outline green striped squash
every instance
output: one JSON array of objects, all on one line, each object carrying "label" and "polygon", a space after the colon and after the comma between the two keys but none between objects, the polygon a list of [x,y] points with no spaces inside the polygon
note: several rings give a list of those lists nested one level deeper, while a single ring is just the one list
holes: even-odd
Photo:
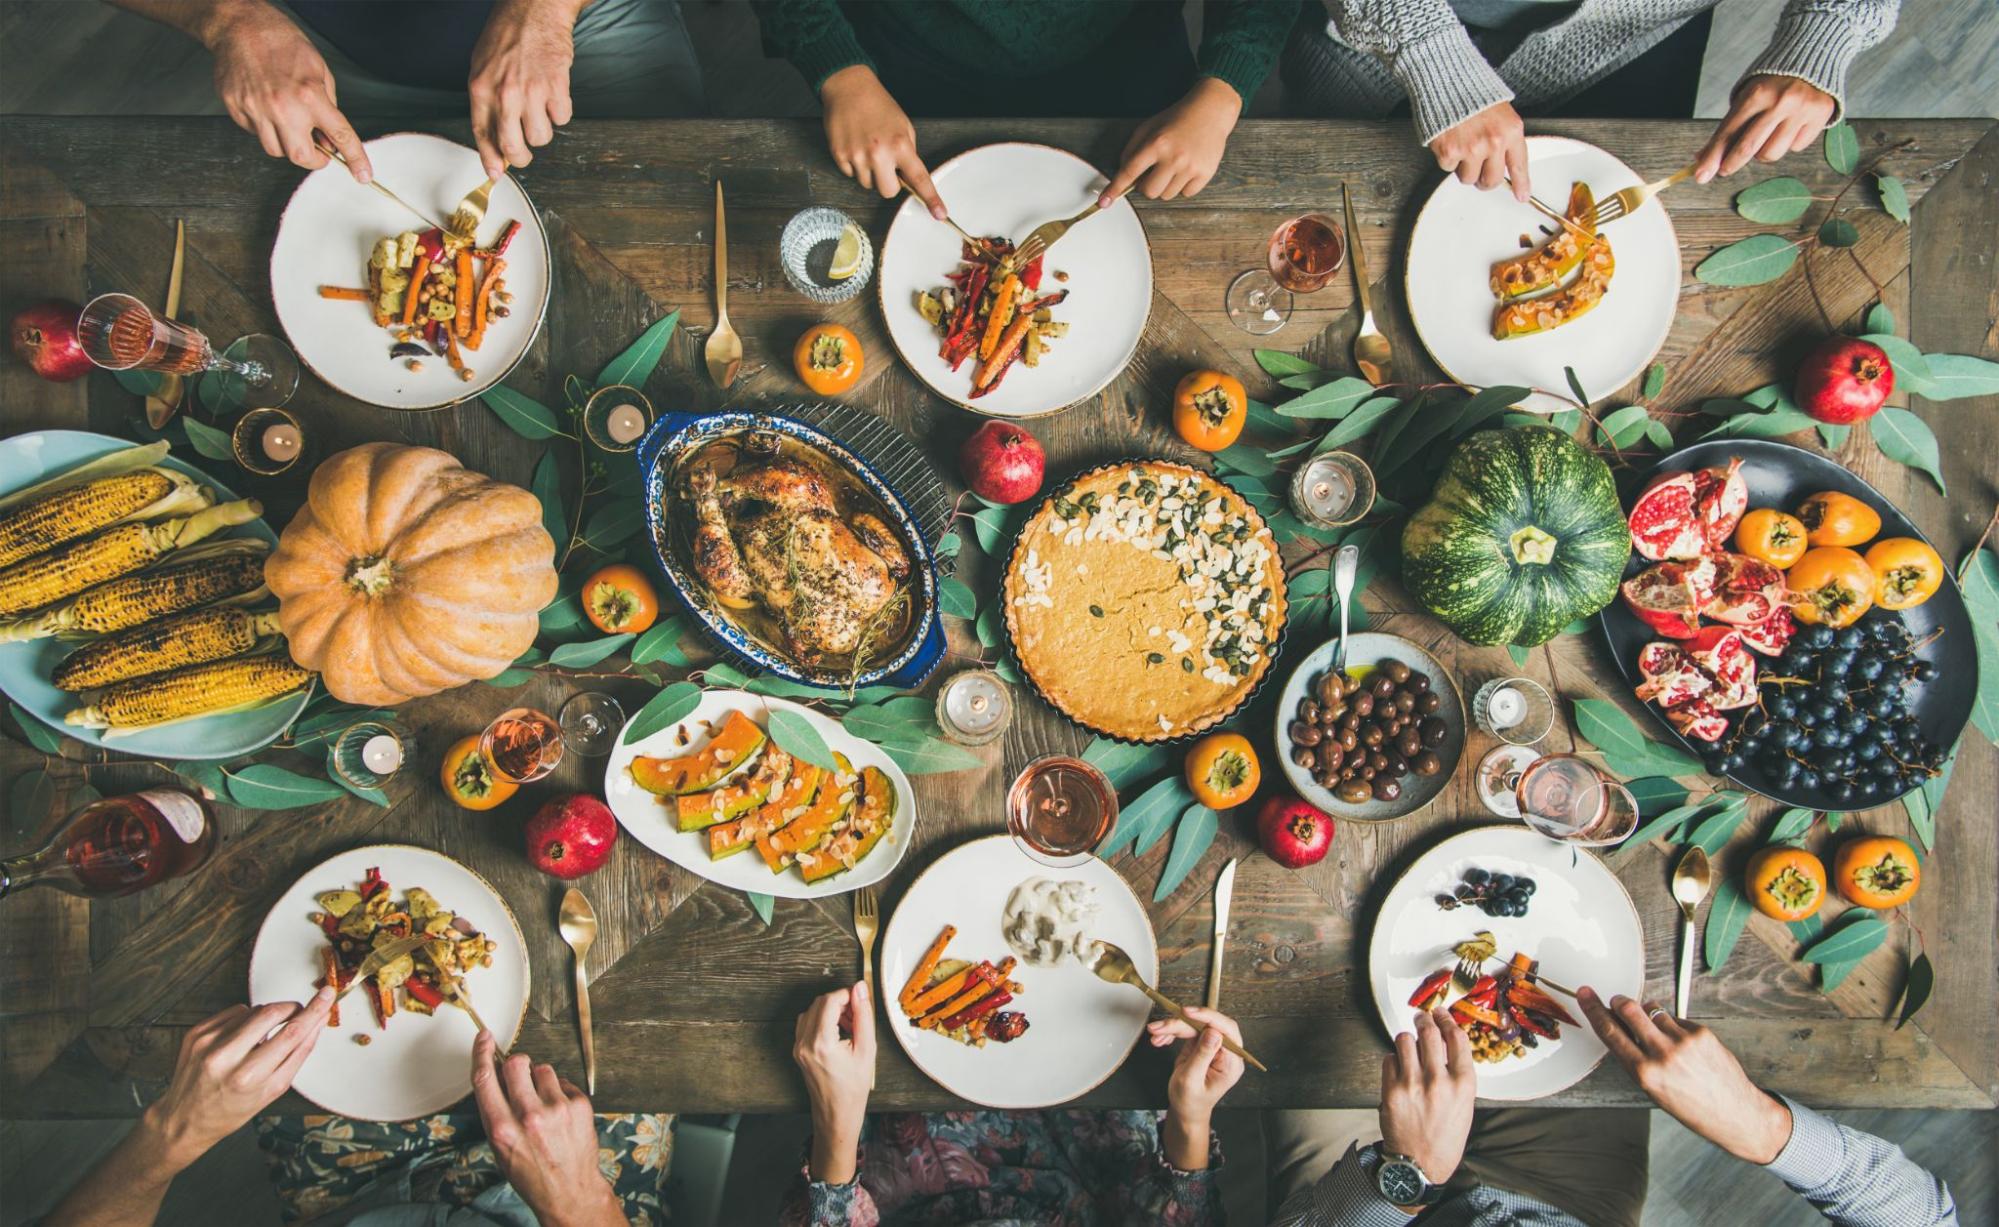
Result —
[{"label": "green striped squash", "polygon": [[1609,467],[1565,433],[1546,426],[1477,432],[1461,442],[1447,461],[1429,503],[1412,515],[1401,538],[1405,588],[1424,606],[1470,643],[1536,645],[1550,639],[1571,621],[1596,613],[1616,597],[1632,544]]}]

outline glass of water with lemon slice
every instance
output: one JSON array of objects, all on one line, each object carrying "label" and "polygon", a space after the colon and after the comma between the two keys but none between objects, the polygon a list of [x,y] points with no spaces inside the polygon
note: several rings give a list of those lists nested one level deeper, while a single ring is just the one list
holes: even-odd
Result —
[{"label": "glass of water with lemon slice", "polygon": [[874,253],[868,237],[852,219],[837,209],[813,206],[798,213],[786,224],[781,237],[781,267],[793,287],[812,301],[824,304],[845,302],[857,296],[867,285],[874,269]]}]

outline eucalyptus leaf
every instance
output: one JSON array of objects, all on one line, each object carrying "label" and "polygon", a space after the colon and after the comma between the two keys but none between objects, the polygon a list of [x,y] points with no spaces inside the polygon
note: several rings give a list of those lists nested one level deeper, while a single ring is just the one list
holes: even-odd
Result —
[{"label": "eucalyptus leaf", "polygon": [[1163,901],[1177,889],[1211,846],[1217,832],[1219,816],[1212,808],[1196,803],[1184,811],[1178,822],[1172,846],[1153,897],[1155,903]]},{"label": "eucalyptus leaf", "polygon": [[1857,921],[1843,924],[1805,949],[1798,956],[1801,961],[1822,964],[1834,962],[1856,961],[1881,945],[1888,935],[1888,924],[1875,917],[1869,916]]},{"label": "eucalyptus leaf", "polygon": [[1815,428],[1824,447],[1829,451],[1837,451],[1844,447],[1850,435],[1852,427],[1846,424],[1821,423],[1816,424]]},{"label": "eucalyptus leaf", "polygon": [[729,687],[744,688],[750,680],[747,674],[730,661],[724,660],[717,660],[706,667],[701,673],[707,682]]},{"label": "eucalyptus leaf", "polygon": [[1531,654],[1531,649],[1515,644],[1507,644],[1506,649],[1516,669],[1524,669],[1528,664]]},{"label": "eucalyptus leaf", "polygon": [[1664,364],[1655,362],[1647,370],[1644,376],[1641,391],[1642,396],[1648,400],[1657,398],[1664,389],[1667,375],[1667,370]]},{"label": "eucalyptus leaf", "polygon": [[1577,374],[1572,366],[1565,366],[1563,370],[1564,376],[1569,388],[1575,396],[1578,402],[1585,406],[1589,405],[1592,399],[1583,387]]},{"label": "eucalyptus leaf", "polygon": [[1002,614],[998,603],[986,607],[979,612],[974,624],[975,636],[983,648],[992,648],[1000,642]]},{"label": "eucalyptus leaf", "polygon": [[1293,428],[1294,423],[1276,412],[1274,408],[1266,402],[1251,398],[1246,401],[1247,425],[1260,430],[1287,436]]},{"label": "eucalyptus leaf", "polygon": [[1717,885],[1703,931],[1703,954],[1705,965],[1710,972],[1719,972],[1733,951],[1753,909],[1732,876],[1723,876]]},{"label": "eucalyptus leaf", "polygon": [[774,910],[774,897],[768,894],[745,891],[744,896],[750,907],[767,928],[771,923]]},{"label": "eucalyptus leaf", "polygon": [[1640,815],[1645,818],[1654,817],[1668,809],[1685,803],[1689,794],[1689,789],[1668,777],[1651,776],[1628,781],[1625,786],[1632,794]]},{"label": "eucalyptus leaf", "polygon": [[341,788],[352,794],[384,809],[391,808],[392,804],[385,792],[379,788],[362,786],[347,779],[335,768],[333,751],[329,748],[326,758],[326,767],[329,779]]},{"label": "eucalyptus leaf", "polygon": [[1809,943],[1814,940],[1824,932],[1825,922],[1822,915],[1815,914],[1802,920],[1787,922],[1786,926],[1796,941]]},{"label": "eucalyptus leaf", "polygon": [[1939,444],[1927,422],[1908,410],[1886,405],[1870,421],[1870,432],[1878,448],[1891,459],[1924,472],[1934,480],[1941,492],[1945,490],[1940,464]]},{"label": "eucalyptus leaf", "polygon": [[1275,406],[1276,412],[1290,419],[1324,420],[1342,418],[1360,404],[1374,395],[1375,387],[1365,380],[1350,376],[1345,376]]},{"label": "eucalyptus leaf", "polygon": [[511,689],[525,684],[534,679],[535,675],[534,670],[527,668],[509,667],[489,678],[481,679],[482,684],[499,689]]},{"label": "eucalyptus leaf", "polygon": [[1895,1029],[1899,1030],[1905,1024],[1919,1011],[1931,996],[1934,986],[1934,969],[1926,953],[1919,952],[1910,965],[1906,977]]},{"label": "eucalyptus leaf", "polygon": [[1796,221],[1809,209],[1812,199],[1810,189],[1798,179],[1786,176],[1759,183],[1737,194],[1734,200],[1734,209],[1745,219],[1765,225],[1780,225]]},{"label": "eucalyptus leaf", "polygon": [[1134,745],[1099,737],[1093,739],[1082,755],[1082,759],[1102,771],[1115,789],[1121,789],[1133,781],[1162,771],[1171,763],[1171,753],[1166,747],[1154,744]]},{"label": "eucalyptus leaf", "polygon": [[1277,465],[1262,450],[1251,445],[1238,443],[1215,454],[1216,464],[1223,469],[1258,476],[1267,476],[1277,471]]},{"label": "eucalyptus leaf", "polygon": [[1999,561],[1990,549],[1981,548],[1968,555],[1958,569],[1958,579],[1971,617],[1979,676],[1971,718],[1976,727],[1995,743],[1999,743]]},{"label": "eucalyptus leaf", "polygon": [[1665,422],[1655,418],[1648,418],[1645,427],[1645,433],[1647,440],[1662,451],[1667,451],[1673,448],[1675,441],[1670,429]]},{"label": "eucalyptus leaf", "polygon": [[538,402],[504,385],[496,385],[480,395],[480,400],[508,427],[526,438],[536,440],[558,437],[574,437],[562,430],[554,412]]},{"label": "eucalyptus leaf", "polygon": [[1621,407],[1602,418],[1598,425],[1599,438],[1620,449],[1633,445],[1644,437],[1647,424],[1651,421],[1647,407],[1641,403]]},{"label": "eucalyptus leaf", "polygon": [[127,370],[110,371],[115,381],[126,391],[137,396],[150,396],[158,392],[164,385],[164,375],[155,371]]},{"label": "eucalyptus leaf", "polygon": [[23,836],[35,830],[50,814],[55,801],[56,787],[54,779],[43,768],[37,767],[24,772],[13,780],[8,791],[10,821],[17,836]]},{"label": "eucalyptus leaf", "polygon": [[1894,333],[1895,323],[1893,313],[1882,302],[1876,301],[1863,316],[1862,327],[1863,334],[1890,334]]},{"label": "eucalyptus leaf", "polygon": [[1012,521],[1013,509],[1001,507],[985,506],[972,514],[974,536],[986,557],[996,560],[1003,556],[1006,543],[1012,539],[1015,526]]},{"label": "eucalyptus leaf", "polygon": [[938,541],[933,550],[933,554],[939,559],[947,559],[956,557],[962,546],[962,540],[957,531],[953,530],[944,534]]},{"label": "eucalyptus leaf", "polygon": [[583,539],[602,553],[634,536],[644,526],[645,506],[640,500],[620,499],[605,504],[591,514],[585,524]]},{"label": "eucalyptus leaf", "polygon": [[1702,806],[1699,802],[1676,806],[1667,810],[1638,827],[1618,845],[1617,851],[1621,854],[1629,854],[1659,838],[1675,839],[1684,824],[1701,812]]},{"label": "eucalyptus leaf", "polygon": [[768,731],[773,741],[790,755],[825,770],[835,770],[835,764],[832,752],[821,734],[803,714],[795,710],[781,708],[770,711],[768,719]]},{"label": "eucalyptus leaf", "polygon": [[1315,452],[1335,450],[1355,441],[1369,433],[1383,417],[1401,406],[1401,400],[1390,397],[1374,397],[1361,405],[1329,431],[1315,448]]},{"label": "eucalyptus leaf", "polygon": [[1816,820],[1816,811],[1801,807],[1792,807],[1784,812],[1766,838],[1766,844],[1779,844],[1799,840],[1808,832]]},{"label": "eucalyptus leaf", "polygon": [[33,748],[47,755],[59,755],[61,751],[62,737],[51,728],[29,714],[17,704],[9,702],[9,710],[25,741]]},{"label": "eucalyptus leaf", "polygon": [[[1144,837],[1153,836],[1155,824],[1162,833],[1171,820],[1195,800],[1179,774],[1175,773],[1157,782],[1128,804],[1120,807],[1120,812],[1113,829],[1097,847],[1096,856],[1107,861],[1128,845],[1134,845]],[[1142,847],[1136,854],[1143,855]]]},{"label": "eucalyptus leaf", "polygon": [[964,582],[953,576],[939,580],[939,604],[943,613],[952,617],[969,620],[977,617],[978,607],[976,596]]},{"label": "eucalyptus leaf", "polygon": [[876,706],[860,706],[849,710],[841,719],[841,724],[846,731],[863,740],[886,747],[898,746],[910,749],[920,749],[930,738],[935,727],[934,720],[928,721],[926,727],[887,712]]},{"label": "eucalyptus leaf", "polygon": [[1302,391],[1313,389],[1342,376],[1338,371],[1316,370],[1311,372],[1284,376],[1277,381],[1280,386]]},{"label": "eucalyptus leaf", "polygon": [[1936,385],[1932,368],[1927,357],[1910,341],[1891,333],[1867,333],[1858,338],[1876,345],[1887,354],[1894,369],[1897,389],[1904,392],[1914,392],[1930,397]]},{"label": "eucalyptus leaf", "polygon": [[641,388],[653,372],[664,353],[674,333],[680,313],[676,310],[652,324],[623,352],[613,359],[598,374],[595,385],[599,388],[615,385],[624,385]]},{"label": "eucalyptus leaf", "polygon": [[1373,446],[1375,456],[1386,455],[1394,446],[1396,438],[1414,421],[1423,414],[1429,399],[1427,395],[1419,394],[1402,405],[1399,409],[1385,417],[1375,435]]},{"label": "eucalyptus leaf", "polygon": [[1774,439],[1812,428],[1816,424],[1814,419],[1798,408],[1779,408],[1765,413],[1736,415],[1728,418],[1712,429],[1701,435],[1701,439],[1716,438],[1741,438]]},{"label": "eucalyptus leaf", "polygon": [[304,776],[271,764],[252,763],[229,775],[228,793],[232,801],[245,808],[269,810],[286,810],[337,800],[347,795],[346,790],[330,780]]},{"label": "eucalyptus leaf", "polygon": [[541,611],[539,618],[540,632],[547,634],[557,634],[581,626],[586,618],[580,602],[573,596],[559,596]]},{"label": "eucalyptus leaf", "polygon": [[1860,237],[1857,227],[1851,222],[1843,218],[1833,217],[1826,220],[1818,229],[1818,240],[1827,247],[1841,248],[1851,247],[1858,243]]},{"label": "eucalyptus leaf", "polygon": [[894,745],[883,747],[891,758],[907,774],[932,774],[952,772],[984,766],[983,761],[965,748],[938,738],[925,738],[922,742],[910,745]]},{"label": "eucalyptus leaf", "polygon": [[1832,169],[1841,174],[1851,174],[1856,169],[1859,153],[1858,138],[1851,126],[1843,121],[1824,129],[1823,144],[1825,160]]},{"label": "eucalyptus leaf", "polygon": [[1831,993],[1842,983],[1859,964],[1859,960],[1848,960],[1820,964],[1820,992]]},{"label": "eucalyptus leaf", "polygon": [[[1703,818],[1689,839],[1690,845],[1698,847],[1712,859],[1720,852],[1743,822],[1747,813],[1747,796],[1740,794],[1715,794],[1716,797],[1725,796],[1731,797],[1717,809]],[[1716,799],[1711,797],[1710,804]]]},{"label": "eucalyptus leaf", "polygon": [[1874,177],[1877,190],[1883,210],[1894,219],[1906,225],[1911,220],[1910,207],[1906,186],[1897,176],[1877,173]]},{"label": "eucalyptus leaf", "polygon": [[667,686],[641,707],[629,720],[620,738],[622,744],[636,744],[659,730],[672,726],[687,718],[700,703],[703,688],[689,681],[680,681]]},{"label": "eucalyptus leaf", "polygon": [[[291,726],[289,733],[294,745],[301,745],[312,741],[331,738],[355,724],[367,722],[393,723],[398,714],[389,709],[364,709],[336,702],[320,710],[304,715]],[[538,659],[540,654],[531,647],[518,664],[532,656]]]},{"label": "eucalyptus leaf", "polygon": [[1953,354],[1927,354],[1928,387],[1915,390],[1930,400],[1947,400],[1999,393],[1999,362],[1969,355]]},{"label": "eucalyptus leaf", "polygon": [[677,643],[687,628],[676,617],[668,617],[661,620],[638,637],[630,652],[630,660],[635,666],[661,661],[676,667],[684,667],[690,662]]},{"label": "eucalyptus leaf", "polygon": [[562,644],[551,650],[548,658],[551,665],[567,668],[586,668],[605,659],[636,638],[635,633],[625,632],[582,642]]},{"label": "eucalyptus leaf", "polygon": [[559,466],[553,448],[543,452],[533,472],[530,489],[541,505],[543,524],[560,551],[569,541],[570,531],[561,496]]},{"label": "eucalyptus leaf", "polygon": [[1275,378],[1318,372],[1322,368],[1291,353],[1265,348],[1258,348],[1252,351],[1254,358],[1263,370]]},{"label": "eucalyptus leaf", "polygon": [[234,454],[229,434],[190,416],[183,415],[182,421],[191,446],[202,456],[216,460],[230,460]]},{"label": "eucalyptus leaf", "polygon": [[179,778],[197,792],[223,802],[230,801],[229,779],[218,762],[182,762],[167,764]]},{"label": "eucalyptus leaf", "polygon": [[1789,271],[1798,258],[1800,249],[1797,243],[1773,234],[1758,234],[1721,248],[1704,259],[1694,270],[1693,276],[1703,283],[1726,287],[1738,287],[1758,285],[1772,281]]},{"label": "eucalyptus leaf", "polygon": [[1598,699],[1577,699],[1574,704],[1577,730],[1602,752],[1606,764],[1614,774],[1626,777],[1653,775],[1683,776],[1701,774],[1704,769],[1699,761],[1681,751],[1647,739],[1627,715],[1613,703]]}]

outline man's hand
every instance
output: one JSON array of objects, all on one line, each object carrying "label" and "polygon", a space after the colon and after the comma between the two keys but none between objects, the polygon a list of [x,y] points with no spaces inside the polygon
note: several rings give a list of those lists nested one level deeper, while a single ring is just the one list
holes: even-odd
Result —
[{"label": "man's hand", "polygon": [[1380,1114],[1384,1151],[1411,1157],[1432,1184],[1443,1184],[1455,1173],[1463,1157],[1472,1122],[1476,1089],[1474,1061],[1469,1039],[1446,1011],[1440,1009],[1417,1016],[1414,1033],[1402,1032],[1394,1038],[1394,1051],[1383,1058]]},{"label": "man's hand", "polygon": [[201,36],[215,59],[214,79],[217,92],[233,122],[257,137],[268,156],[286,158],[298,166],[316,170],[330,159],[313,142],[315,128],[345,157],[350,173],[362,184],[372,180],[372,168],[359,138],[337,106],[335,81],[321,54],[291,20],[266,3],[227,5]]},{"label": "man's hand", "polygon": [[472,1065],[472,1090],[500,1171],[546,1227],[623,1227],[626,1221],[615,1195],[599,1168],[597,1137],[590,1102],[583,1092],[544,1064],[534,1065],[525,1054],[514,1053],[496,1068],[497,1045],[493,1035],[482,1030],[475,1041]]},{"label": "man's hand", "polygon": [[316,1044],[332,1006],[335,990],[323,987],[305,1006],[285,1001],[256,1007],[234,1006],[194,1026],[184,1035],[169,1089],[144,1113],[144,1122],[162,1138],[176,1167],[185,1167],[284,1093]]},{"label": "man's hand", "polygon": [[1119,169],[1099,199],[1100,207],[1108,207],[1136,185],[1149,200],[1194,196],[1209,183],[1216,171],[1243,105],[1234,89],[1217,78],[1203,77],[1173,106],[1140,124],[1123,151]]},{"label": "man's hand", "polygon": [[791,1058],[805,1077],[805,1093],[812,1099],[812,1179],[843,1185],[854,1178],[854,1158],[861,1141],[861,1123],[868,1113],[868,1084],[875,1079],[875,1004],[865,980],[856,980],[852,988],[837,988],[813,1001],[798,1018],[798,1027],[791,1046]]},{"label": "man's hand", "polygon": [[1837,108],[1832,96],[1800,78],[1761,74],[1745,78],[1735,89],[1729,110],[1697,158],[1695,182],[1708,183],[1718,174],[1725,177],[1744,167],[1752,158],[1768,163],[1810,146],[1826,128]]},{"label": "man's hand", "polygon": [[914,128],[907,115],[883,86],[871,67],[854,65],[829,75],[820,88],[829,151],[841,172],[888,200],[899,194],[905,181],[934,217],[942,221],[948,214],[916,149]]},{"label": "man's hand", "polygon": [[1736,1058],[1706,1026],[1675,1018],[1662,1007],[1642,1005],[1621,995],[1613,997],[1607,1007],[1591,987],[1583,987],[1577,999],[1593,1029],[1638,1084],[1660,1107],[1689,1129],[1742,1160],[1762,1165],[1773,1161],[1788,1142],[1793,1127],[1788,1107],[1750,1081]]},{"label": "man's hand", "polygon": [[493,11],[473,51],[468,86],[473,134],[487,175],[496,179],[510,167],[524,167],[532,161],[531,147],[547,146],[555,128],[571,120],[570,68],[574,58],[573,29],[579,6],[574,0],[503,0]]},{"label": "man's hand", "polygon": [[1429,145],[1443,171],[1454,174],[1462,182],[1488,191],[1509,180],[1514,197],[1524,204],[1531,193],[1523,121],[1510,103],[1500,102],[1457,123],[1434,138]]},{"label": "man's hand", "polygon": [[1148,1024],[1148,1039],[1154,1047],[1180,1042],[1168,1084],[1169,1112],[1161,1142],[1169,1163],[1183,1172],[1207,1168],[1212,1112],[1219,1101],[1238,1081],[1246,1068],[1242,1059],[1222,1045],[1223,1034],[1240,1045],[1242,1036],[1238,1024],[1224,1013],[1190,1005],[1186,1014],[1205,1027],[1197,1036],[1193,1028],[1177,1019],[1159,1019]]}]

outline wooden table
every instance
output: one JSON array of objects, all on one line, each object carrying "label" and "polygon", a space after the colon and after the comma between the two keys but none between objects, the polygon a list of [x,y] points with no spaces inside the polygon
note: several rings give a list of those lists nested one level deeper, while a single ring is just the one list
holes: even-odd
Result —
[{"label": "wooden table", "polygon": [[[580,1077],[566,954],[553,929],[559,888],[521,857],[518,825],[545,785],[485,816],[452,809],[433,780],[438,750],[502,706],[502,693],[476,684],[404,709],[422,748],[386,811],[358,800],[277,814],[221,809],[224,842],[205,871],[140,896],[94,905],[46,890],[0,903],[0,1031],[9,1117],[129,1116],[164,1085],[182,1028],[243,996],[251,936],[283,887],[329,853],[373,841],[413,841],[465,859],[512,899],[531,946],[534,989],[521,1047]],[[930,397],[893,359],[872,296],[823,314],[790,290],[778,269],[777,232],[790,213],[812,202],[845,208],[881,236],[891,211],[831,167],[816,122],[576,122],[520,176],[548,220],[558,263],[550,325],[511,385],[557,404],[562,374],[593,371],[651,319],[681,307],[684,323],[650,389],[659,404],[717,407],[697,350],[711,322],[711,177],[728,182],[734,317],[748,345],[744,399],[797,398],[789,347],[806,323],[828,314],[861,332],[871,360],[853,397],[923,439],[944,472],[974,419]],[[1221,173],[1197,200],[1139,205],[1153,249],[1157,292],[1148,333],[1130,370],[1094,403],[1034,424],[1060,472],[1113,454],[1188,454],[1164,426],[1171,383],[1196,364],[1238,370],[1266,400],[1279,395],[1250,360],[1253,344],[1275,345],[1342,367],[1356,322],[1348,279],[1304,299],[1285,330],[1259,340],[1234,330],[1222,310],[1228,280],[1261,260],[1273,225],[1303,209],[1335,208],[1342,179],[1353,187],[1369,264],[1406,377],[1422,357],[1400,302],[1400,243],[1437,173],[1403,125],[1252,120],[1236,133]],[[1997,752],[1969,730],[1939,824],[1941,845],[1911,912],[1938,970],[1936,998],[1900,1031],[1883,1021],[1900,989],[1908,926],[1828,997],[1817,989],[1787,929],[1758,918],[1721,977],[1700,979],[1692,1002],[1763,1083],[1821,1106],[1991,1106],[1999,1096]],[[813,995],[858,973],[846,899],[779,903],[767,929],[739,894],[710,885],[625,839],[610,866],[585,882],[604,925],[592,959],[602,1108],[694,1111],[799,1109],[805,1101],[789,1057],[794,1016]],[[0,123],[0,306],[116,288],[161,297],[176,217],[188,221],[185,307],[215,337],[273,327],[266,257],[296,172],[222,120],[11,119]],[[1424,814],[1394,825],[1343,827],[1325,863],[1293,873],[1256,854],[1246,815],[1233,816],[1186,886],[1153,909],[1168,993],[1198,999],[1207,969],[1212,877],[1227,857],[1242,856],[1223,1002],[1278,1073],[1244,1079],[1233,1105],[1372,1105],[1384,1039],[1369,1003],[1360,944],[1371,908],[1398,867],[1441,831],[1485,819],[1467,780],[1487,742],[1476,734],[1450,791]],[[1999,128],[1982,121],[1858,123],[1864,155],[1906,141],[1885,159],[1917,202],[1913,229],[1860,209],[1857,260],[1827,254],[1813,270],[1833,326],[1851,324],[1877,290],[1923,349],[1997,355]],[[1723,291],[1687,280],[1665,353],[1669,409],[1779,380],[1825,326],[1797,273],[1765,288]],[[1854,434],[1841,458],[1897,500],[1954,561],[1980,533],[1999,485],[1999,406],[1988,400],[1917,409],[1940,427],[1950,499]],[[885,912],[920,868],[970,835],[1000,830],[1003,784],[1031,756],[1081,748],[1085,736],[1024,694],[1021,716],[979,770],[917,779],[922,818],[912,852],[886,885]],[[523,486],[544,445],[524,443],[478,404],[409,417],[345,401],[308,376],[293,404],[341,445],[382,438],[437,446]],[[68,426],[128,434],[140,407],[107,376],[50,386],[9,360],[0,369],[6,431]],[[1669,197],[1686,265],[1757,228],[1730,212],[1733,193],[1776,172],[1798,176],[1828,197],[1841,181],[1815,152]],[[984,142],[1032,136],[1111,165],[1129,130],[1122,122],[925,123],[921,143],[932,160]],[[1540,126],[1614,149],[1649,179],[1680,166],[1708,132],[1700,123],[1581,122]],[[1643,849],[1616,862],[1645,919],[1648,994],[1670,1001],[1675,931],[1664,849]],[[1384,579],[1367,591],[1378,624],[1420,640],[1469,681],[1513,669],[1505,651],[1464,646]],[[68,787],[85,777],[107,795],[165,781],[161,768],[71,746],[47,764],[7,728],[0,779],[45,766]],[[1569,698],[1601,693],[1637,713],[1595,636],[1566,636],[1527,666]],[[878,1107],[942,1107],[951,1101],[883,1036]],[[1086,1100],[1103,1105],[1162,1103],[1164,1060],[1145,1051]],[[1643,1099],[1621,1070],[1605,1066],[1555,1102],[1599,1106]],[[551,709],[579,684],[545,674],[506,696]],[[1722,861],[1736,872],[1775,808],[1760,802]],[[1167,842],[1140,863],[1117,862],[1148,900]],[[994,570],[968,547],[958,574],[988,594]],[[1898,833],[1907,823],[1898,804],[1849,821]],[[569,762],[551,784],[590,788],[593,763]],[[23,845],[44,816],[15,813],[5,843]],[[967,623],[952,623],[955,651],[976,654]],[[643,683],[593,680],[639,703]],[[1294,656],[1320,637],[1295,633]]]}]

